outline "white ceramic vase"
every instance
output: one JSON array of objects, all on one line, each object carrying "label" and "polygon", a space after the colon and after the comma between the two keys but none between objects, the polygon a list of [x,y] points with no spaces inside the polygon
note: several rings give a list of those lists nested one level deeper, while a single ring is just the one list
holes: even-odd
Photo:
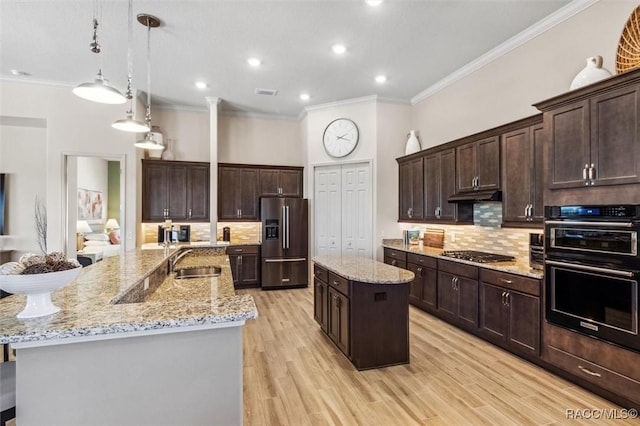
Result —
[{"label": "white ceramic vase", "polygon": [[405,149],[405,155],[408,155],[417,152],[421,150],[421,147],[418,139],[415,133],[415,130],[411,130],[409,134],[408,133],[408,138]]},{"label": "white ceramic vase", "polygon": [[171,161],[175,159],[175,156],[171,150],[171,139],[166,139],[166,149],[163,151],[162,156],[162,160]]},{"label": "white ceramic vase", "polygon": [[608,70],[602,67],[603,61],[602,56],[597,56],[593,57],[586,58],[586,67],[577,74],[571,83],[570,90],[573,90],[612,76],[612,73]]}]

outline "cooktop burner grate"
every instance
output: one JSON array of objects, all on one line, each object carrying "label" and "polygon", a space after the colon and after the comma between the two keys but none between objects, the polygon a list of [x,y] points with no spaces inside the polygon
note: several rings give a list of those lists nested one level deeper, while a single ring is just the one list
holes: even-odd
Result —
[{"label": "cooktop burner grate", "polygon": [[469,250],[453,250],[451,251],[444,251],[442,254],[443,256],[481,263],[506,262],[515,260],[515,257],[511,256],[497,254],[486,252],[477,251]]}]

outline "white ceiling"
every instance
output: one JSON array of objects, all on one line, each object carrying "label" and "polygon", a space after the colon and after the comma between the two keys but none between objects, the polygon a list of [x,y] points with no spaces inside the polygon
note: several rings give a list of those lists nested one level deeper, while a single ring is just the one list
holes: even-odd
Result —
[{"label": "white ceiling", "polygon": [[[151,30],[152,60],[151,94],[152,104],[207,110],[206,96],[222,98],[220,109],[290,117],[298,117],[304,107],[372,95],[406,102],[435,83],[569,3],[565,0],[465,0],[384,1],[378,8],[369,7],[363,0],[284,0],[276,1],[134,0],[134,14],[148,13],[159,17],[163,25]],[[0,0],[0,78],[59,84],[72,86],[93,80],[98,68],[98,57],[90,51],[94,0]],[[127,0],[102,0],[99,40],[102,47],[102,67],[106,78],[121,91],[125,92],[127,67]],[[134,20],[134,87],[146,91],[146,28]],[[348,50],[341,58],[333,54],[330,47],[337,42],[345,43]],[[274,97],[253,94],[256,88],[278,89]],[[246,63],[249,56],[259,57],[264,63],[257,70]],[[193,84],[199,78],[210,84],[206,90],[197,90]],[[373,79],[378,74],[387,74],[388,82],[378,85]],[[31,76],[17,77],[10,75],[11,68],[27,72]],[[311,99],[305,102],[298,99],[301,92],[310,93]]]}]

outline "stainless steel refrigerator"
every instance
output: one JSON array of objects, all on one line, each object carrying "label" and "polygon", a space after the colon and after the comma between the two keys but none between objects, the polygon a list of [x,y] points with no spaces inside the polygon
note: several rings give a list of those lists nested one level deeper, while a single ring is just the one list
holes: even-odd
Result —
[{"label": "stainless steel refrigerator", "polygon": [[262,259],[262,289],[270,289],[300,287],[308,287],[308,200],[299,198],[266,197],[261,199],[262,243],[261,251]]}]

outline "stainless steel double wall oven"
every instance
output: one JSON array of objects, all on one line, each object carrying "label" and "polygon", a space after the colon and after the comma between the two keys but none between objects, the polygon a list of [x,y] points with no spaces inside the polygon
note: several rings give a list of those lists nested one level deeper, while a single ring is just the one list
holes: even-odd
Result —
[{"label": "stainless steel double wall oven", "polygon": [[546,318],[550,323],[563,326],[640,352],[640,340],[638,325],[638,283],[640,276],[640,259],[638,251],[638,236],[640,229],[640,205],[601,205],[575,206],[545,206],[545,260]]}]

